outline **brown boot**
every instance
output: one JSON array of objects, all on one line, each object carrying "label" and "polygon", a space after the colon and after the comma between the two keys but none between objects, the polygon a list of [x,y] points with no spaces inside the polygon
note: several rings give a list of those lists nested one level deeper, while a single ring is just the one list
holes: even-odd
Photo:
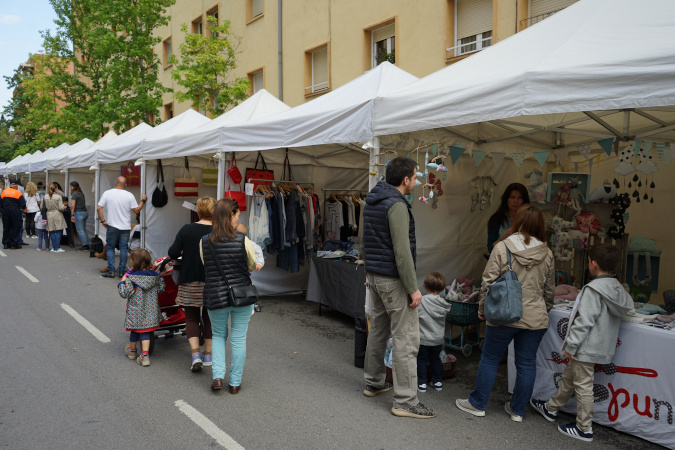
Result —
[{"label": "brown boot", "polygon": [[101,274],[102,273],[107,273],[108,271],[108,267],[104,267],[106,268],[100,269]]}]

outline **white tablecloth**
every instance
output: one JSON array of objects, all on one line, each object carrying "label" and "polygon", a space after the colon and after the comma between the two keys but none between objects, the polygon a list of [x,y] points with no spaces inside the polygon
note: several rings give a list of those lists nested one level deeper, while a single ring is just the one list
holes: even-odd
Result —
[{"label": "white tablecloth", "polygon": [[[621,323],[618,346],[612,363],[617,369],[613,374],[612,365],[603,372],[596,367],[594,382],[595,405],[593,421],[671,448],[675,448],[675,425],[673,421],[673,409],[675,405],[675,333],[632,323]],[[549,314],[550,326],[539,347],[537,355],[537,375],[532,398],[547,399],[557,391],[556,384],[566,366],[560,357],[562,341],[567,329],[569,311],[553,310]],[[515,381],[515,369],[512,343],[509,348],[508,375],[509,391],[512,392]],[[574,395],[562,411],[576,413],[576,398]],[[537,414],[530,410],[531,416]]]}]

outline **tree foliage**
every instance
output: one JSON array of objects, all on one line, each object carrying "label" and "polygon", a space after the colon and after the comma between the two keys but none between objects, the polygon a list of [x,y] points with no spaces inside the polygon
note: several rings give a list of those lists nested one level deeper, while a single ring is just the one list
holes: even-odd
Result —
[{"label": "tree foliage", "polygon": [[188,33],[187,24],[183,24],[181,29],[185,34],[185,41],[180,47],[180,63],[174,53],[168,61],[175,66],[171,74],[172,78],[181,86],[185,88],[185,92],[175,92],[175,96],[180,102],[191,101],[193,106],[209,113],[214,117],[222,114],[229,106],[234,105],[247,98],[250,88],[250,84],[247,78],[237,78],[233,80],[230,73],[236,66],[236,57],[239,52],[240,38],[230,34],[230,21],[225,21],[219,26],[215,17],[207,16],[208,35]]}]

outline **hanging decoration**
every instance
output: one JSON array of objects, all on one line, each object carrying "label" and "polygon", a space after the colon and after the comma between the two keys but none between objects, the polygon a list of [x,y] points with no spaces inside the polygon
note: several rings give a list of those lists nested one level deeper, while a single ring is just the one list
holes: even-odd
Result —
[{"label": "hanging decoration", "polygon": [[490,152],[494,164],[496,168],[500,167],[505,157],[505,153],[497,152]]},{"label": "hanging decoration", "polygon": [[543,167],[547,160],[548,156],[550,152],[548,150],[544,151],[540,151],[532,152],[533,155],[540,165],[540,167]]},{"label": "hanging decoration", "polygon": [[616,206],[610,214],[610,219],[614,222],[614,226],[609,227],[607,234],[610,238],[617,240],[623,237],[625,230],[625,226],[628,221],[628,214],[626,211],[631,204],[631,201],[628,193],[623,193],[609,200],[609,203]]},{"label": "hanging decoration", "polygon": [[[638,154],[639,156],[639,163],[636,168],[636,171],[645,176],[644,186],[640,175],[636,174],[638,178],[638,183],[637,188],[644,188],[644,192],[642,195],[642,200],[648,200],[652,203],[654,203],[653,192],[655,185],[652,177],[651,184],[649,181],[649,175],[651,175],[658,171],[658,168],[649,152],[651,146],[651,142],[645,142],[645,144]],[[640,193],[638,189],[636,189],[637,194],[636,198],[636,202],[640,202]],[[648,195],[651,191],[651,197]]]},{"label": "hanging decoration", "polygon": [[465,149],[465,148],[458,145],[454,145],[456,146],[451,146],[449,147],[451,158],[452,164],[454,165],[462,154],[464,153]]},{"label": "hanging decoration", "polygon": [[479,167],[483,160],[487,154],[487,152],[485,151],[477,150],[473,150],[472,153],[476,167]]},{"label": "hanging decoration", "polygon": [[[471,211],[483,210],[492,203],[494,194],[494,189],[497,185],[492,176],[477,176],[472,179],[471,184],[474,190],[471,199]],[[439,192],[439,196],[442,192],[442,191]]]},{"label": "hanging decoration", "polygon": [[583,158],[587,160],[589,157],[591,147],[591,143],[584,143],[586,144],[581,144],[576,146]]},{"label": "hanging decoration", "polygon": [[638,153],[642,145],[642,141],[638,139],[635,139],[633,146],[634,152],[634,157],[638,157]]},{"label": "hanging decoration", "polygon": [[612,147],[615,138],[606,138],[608,139],[601,140],[597,142],[599,146],[603,149],[607,156],[611,156]]},{"label": "hanging decoration", "polygon": [[596,159],[598,168],[600,167],[601,155],[602,155],[601,153],[597,155]]},{"label": "hanging decoration", "polygon": [[665,147],[666,149],[666,144],[664,143],[658,143],[656,144],[657,150],[657,156],[659,161],[663,161],[664,153]]},{"label": "hanging decoration", "polygon": [[667,165],[672,161],[673,157],[673,151],[675,147],[675,142],[671,142],[669,146],[669,148],[664,149],[664,161]]},{"label": "hanging decoration", "polygon": [[526,154],[525,152],[515,152],[511,154],[513,160],[518,169],[520,169],[525,158]]},{"label": "hanging decoration", "polygon": [[557,160],[558,164],[559,165],[563,167],[567,166],[566,165],[567,160],[569,152],[569,148],[564,148],[555,151],[554,154]]}]

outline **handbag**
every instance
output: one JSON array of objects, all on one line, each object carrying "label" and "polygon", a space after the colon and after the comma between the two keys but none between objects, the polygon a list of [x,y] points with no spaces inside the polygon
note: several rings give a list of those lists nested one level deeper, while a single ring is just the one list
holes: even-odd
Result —
[{"label": "handbag", "polygon": [[235,200],[239,206],[239,211],[246,211],[246,197],[245,192],[237,191],[231,191],[229,181],[228,184],[228,189],[225,194],[225,198],[231,198]]},{"label": "handbag", "polygon": [[[288,148],[286,148],[286,152],[284,161],[283,166],[282,176],[281,180],[295,181],[294,180],[292,173],[290,161],[288,157]],[[286,178],[286,168],[288,168],[288,178]]]},{"label": "handbag", "polygon": [[[250,182],[251,179],[260,180],[270,180],[268,181],[253,181],[254,189],[260,184],[267,185],[271,185],[274,178],[274,174],[273,170],[268,170],[266,163],[260,151],[258,155],[254,168],[247,168],[245,172],[246,178],[245,182]],[[261,169],[258,169],[259,162],[261,162]]]},{"label": "handbag", "polygon": [[235,184],[239,184],[242,180],[242,176],[237,166],[236,165],[236,159],[233,152],[231,166],[227,171],[227,172],[231,179]]},{"label": "handbag", "polygon": [[218,182],[218,168],[214,163],[212,164],[213,160],[209,159],[206,166],[202,167],[202,184],[212,186],[217,186]]},{"label": "handbag", "polygon": [[258,299],[258,292],[256,287],[252,284],[245,286],[230,286],[228,279],[224,272],[216,255],[212,243],[208,241],[210,251],[218,267],[218,269],[224,281],[227,286],[231,304],[236,307],[252,305],[256,303]]},{"label": "handbag", "polygon": [[42,220],[42,224],[43,226],[47,226],[47,220],[48,222],[47,215],[48,211],[45,202],[45,200],[44,197],[41,203],[41,209],[40,209]]},{"label": "handbag", "polygon": [[96,235],[90,240],[90,258],[96,257],[95,256],[95,254],[98,253],[102,252],[103,250],[104,245],[102,239]]},{"label": "handbag", "polygon": [[513,270],[510,251],[506,247],[507,256],[508,270],[489,286],[484,306],[484,313],[486,320],[492,324],[499,326],[514,323],[518,321],[522,318],[522,286],[516,274]]},{"label": "handbag", "polygon": [[140,182],[141,171],[139,166],[134,166],[131,162],[130,164],[121,166],[121,176],[125,177],[127,181],[127,186],[132,187],[140,187],[141,183]]},{"label": "handbag", "polygon": [[194,178],[190,176],[188,160],[189,158],[185,157],[185,167],[184,176],[182,177],[175,178],[174,183],[174,195],[177,197],[198,197],[198,189],[199,185],[198,181]]},{"label": "handbag", "polygon": [[165,187],[163,171],[161,160],[158,160],[157,177],[157,185],[153,192],[151,196],[151,203],[155,208],[159,208],[165,206],[168,202],[168,195]]}]

